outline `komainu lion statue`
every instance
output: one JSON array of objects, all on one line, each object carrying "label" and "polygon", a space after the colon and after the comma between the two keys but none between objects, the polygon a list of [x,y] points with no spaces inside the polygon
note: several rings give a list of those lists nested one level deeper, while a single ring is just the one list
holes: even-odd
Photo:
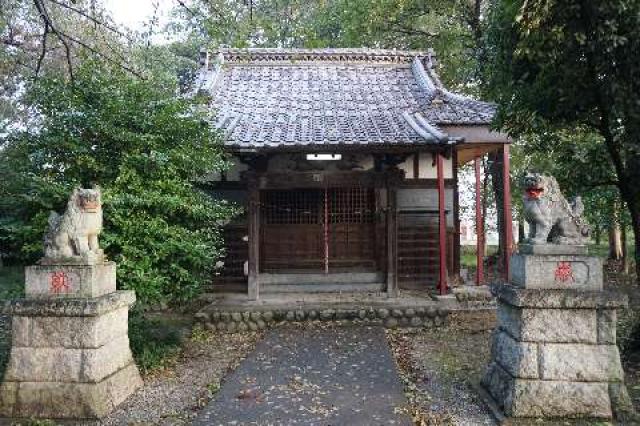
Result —
[{"label": "komainu lion statue", "polygon": [[524,178],[524,194],[523,198],[524,208],[524,216],[529,225],[529,236],[524,242],[530,244],[545,244],[549,242],[559,244],[579,245],[584,244],[590,233],[590,229],[582,218],[584,207],[580,197],[576,197],[570,204],[563,195],[555,178],[549,175],[534,173],[528,173]]},{"label": "komainu lion statue", "polygon": [[49,227],[44,239],[44,254],[46,259],[76,259],[88,262],[96,261],[103,258],[103,252],[99,247],[98,236],[102,229],[102,217],[101,194],[99,187],[95,187],[91,189],[75,188],[68,202],[66,211],[61,215],[52,211],[48,219]]}]

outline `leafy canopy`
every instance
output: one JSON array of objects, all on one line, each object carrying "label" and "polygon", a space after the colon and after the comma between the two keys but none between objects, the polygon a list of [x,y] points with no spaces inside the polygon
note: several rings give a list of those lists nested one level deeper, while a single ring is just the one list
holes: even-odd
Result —
[{"label": "leafy canopy", "polygon": [[193,0],[182,2],[176,6],[176,17],[172,26],[182,34],[187,34],[194,51],[204,45],[237,47],[350,48],[358,47],[425,50],[433,47],[444,65],[440,70],[444,80],[460,89],[473,92],[468,86],[477,84],[477,59],[481,33],[481,22],[485,6],[483,1],[441,0],[254,0],[245,2],[221,0]]},{"label": "leafy canopy", "polygon": [[640,105],[640,62],[636,59],[640,48],[640,2],[634,0],[498,0],[492,8],[487,41],[487,64],[485,71],[490,92],[500,105],[497,123],[515,136],[535,136],[529,145],[541,151],[557,153],[552,159],[560,165],[555,170],[566,171],[577,190],[605,187],[606,191],[592,192],[594,208],[613,198],[610,189],[616,186],[627,207],[634,231],[638,273],[640,271],[640,188],[637,184],[640,180]]},{"label": "leafy canopy", "polygon": [[28,125],[11,131],[2,141],[0,162],[0,239],[25,261],[32,261],[39,257],[49,209],[62,211],[73,186],[99,184],[103,190],[105,228],[101,236],[106,253],[118,263],[118,280],[121,287],[135,290],[143,301],[183,301],[195,295],[202,284],[208,281],[213,264],[220,254],[221,238],[217,229],[235,210],[222,201],[215,201],[194,186],[194,181],[211,171],[225,167],[220,136],[204,119],[194,102],[177,96],[175,81],[164,77],[136,78],[118,68],[89,60],[78,68],[73,81],[47,76],[28,88],[27,96],[32,114]]}]

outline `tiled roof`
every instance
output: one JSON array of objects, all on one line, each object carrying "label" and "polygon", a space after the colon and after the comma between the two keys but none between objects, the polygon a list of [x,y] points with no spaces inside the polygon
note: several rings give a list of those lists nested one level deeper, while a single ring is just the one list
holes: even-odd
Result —
[{"label": "tiled roof", "polygon": [[196,81],[196,91],[210,95],[214,124],[225,132],[227,145],[238,148],[282,147],[304,145],[322,146],[344,144],[412,144],[445,143],[450,139],[438,126],[446,124],[470,124],[489,125],[495,112],[493,105],[451,93],[444,88],[433,71],[434,52],[409,52],[361,49],[329,49],[319,50],[297,49],[226,49],[211,55],[203,53],[201,70]]}]

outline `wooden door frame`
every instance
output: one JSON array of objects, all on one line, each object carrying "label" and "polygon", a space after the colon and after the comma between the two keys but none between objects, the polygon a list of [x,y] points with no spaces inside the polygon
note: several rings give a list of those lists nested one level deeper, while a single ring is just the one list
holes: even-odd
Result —
[{"label": "wooden door frame", "polygon": [[398,293],[395,252],[396,248],[396,200],[395,193],[396,189],[404,179],[404,172],[395,168],[391,168],[383,171],[299,172],[263,172],[252,170],[245,173],[245,178],[248,184],[249,197],[248,214],[249,253],[248,266],[248,297],[255,300],[259,299],[260,251],[260,191],[269,189],[324,188],[328,186],[338,187],[361,186],[373,188],[376,199],[376,207],[382,202],[386,205],[385,209],[386,235],[385,247],[387,253],[385,265],[377,265],[387,277],[387,294],[395,297]]}]

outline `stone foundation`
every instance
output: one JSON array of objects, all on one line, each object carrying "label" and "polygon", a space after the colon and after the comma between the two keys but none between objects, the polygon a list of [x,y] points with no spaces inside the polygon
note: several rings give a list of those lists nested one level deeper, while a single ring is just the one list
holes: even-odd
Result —
[{"label": "stone foundation", "polygon": [[208,307],[196,314],[196,319],[206,328],[212,330],[218,330],[230,333],[252,330],[256,331],[278,323],[308,321],[350,321],[357,323],[379,324],[389,328],[407,327],[420,328],[426,328],[442,326],[446,323],[449,312],[448,308],[429,306],[430,307],[416,306],[417,307],[385,308],[367,307],[343,309],[302,307],[295,309],[257,309],[249,310],[217,309]]},{"label": "stone foundation", "polygon": [[0,388],[0,416],[19,418],[85,419],[103,417],[143,384],[129,349],[128,330],[128,308],[136,300],[133,291],[118,291],[95,298],[27,299],[13,301],[5,309],[5,313],[12,315],[12,348],[3,383]]},{"label": "stone foundation", "polygon": [[616,293],[567,290],[522,289],[506,284],[500,284],[493,287],[498,303],[497,317],[498,322],[492,337],[491,362],[481,383],[508,417],[580,417],[611,418],[617,409],[616,405],[629,403],[623,381],[624,376],[616,343],[616,309],[627,305],[626,297]]}]

